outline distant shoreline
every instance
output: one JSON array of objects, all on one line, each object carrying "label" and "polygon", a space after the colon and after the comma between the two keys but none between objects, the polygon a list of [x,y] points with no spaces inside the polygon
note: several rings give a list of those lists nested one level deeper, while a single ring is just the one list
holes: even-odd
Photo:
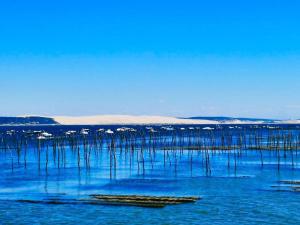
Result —
[{"label": "distant shoreline", "polygon": [[267,119],[243,118],[221,117],[198,117],[182,118],[163,116],[143,116],[121,115],[97,115],[95,116],[81,116],[77,117],[71,116],[58,116],[50,117],[34,116],[12,117],[0,117],[0,126],[52,126],[75,125],[79,125],[83,126],[92,125],[133,125],[262,125],[266,124],[275,125],[295,125],[300,124],[300,120],[275,120]]}]

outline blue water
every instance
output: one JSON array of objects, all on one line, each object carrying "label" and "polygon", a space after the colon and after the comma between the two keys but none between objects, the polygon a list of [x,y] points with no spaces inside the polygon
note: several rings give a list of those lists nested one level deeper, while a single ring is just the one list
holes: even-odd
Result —
[{"label": "blue water", "polygon": [[[7,224],[150,224],[300,224],[300,193],[294,191],[278,182],[284,180],[300,180],[300,166],[298,158],[294,155],[295,164],[291,165],[291,155],[281,159],[281,164],[278,170],[277,159],[272,152],[264,152],[264,163],[262,167],[258,151],[244,151],[243,155],[237,158],[236,168],[234,164],[234,152],[230,152],[230,166],[228,170],[228,152],[220,151],[211,155],[211,171],[209,176],[203,164],[203,154],[193,150],[192,156],[190,151],[170,151],[170,156],[176,154],[176,158],[172,157],[164,163],[164,151],[157,150],[153,159],[145,152],[145,171],[141,170],[142,164],[135,159],[131,161],[128,153],[118,151],[116,169],[110,169],[110,160],[108,150],[103,148],[100,152],[91,154],[90,168],[85,168],[83,157],[79,170],[76,154],[66,147],[66,163],[58,168],[53,159],[53,155],[49,153],[48,163],[46,172],[46,148],[42,150],[40,169],[37,164],[37,154],[35,148],[29,148],[27,152],[26,169],[22,154],[19,164],[15,155],[1,151],[0,156],[0,224]],[[87,198],[89,194],[130,194],[184,196],[198,196],[203,198],[195,203],[171,206],[159,209],[123,206],[68,204],[57,205],[22,203],[15,201],[22,199],[28,200],[33,199],[38,200],[50,198],[77,199]]]}]

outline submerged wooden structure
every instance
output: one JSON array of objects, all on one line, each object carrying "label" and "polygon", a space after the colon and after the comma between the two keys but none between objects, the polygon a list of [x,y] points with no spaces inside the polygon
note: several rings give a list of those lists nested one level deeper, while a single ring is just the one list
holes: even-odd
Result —
[{"label": "submerged wooden structure", "polygon": [[282,181],[278,181],[276,185],[272,185],[271,187],[273,190],[280,191],[297,192],[299,193],[300,191],[300,180],[280,180]]},{"label": "submerged wooden structure", "polygon": [[153,207],[164,207],[167,205],[174,205],[188,203],[193,203],[201,199],[198,197],[178,197],[158,196],[154,196],[132,195],[91,195],[92,199],[96,200],[96,202],[102,202],[107,204],[126,205],[132,206]]},{"label": "submerged wooden structure", "polygon": [[33,200],[17,200],[18,202],[36,204],[82,204],[105,205],[116,205],[145,207],[154,208],[162,208],[168,205],[175,205],[189,203],[194,203],[201,199],[198,197],[179,197],[159,196],[155,196],[133,195],[104,195],[94,194],[96,195],[91,195],[89,199],[61,199],[57,198],[55,199]]}]

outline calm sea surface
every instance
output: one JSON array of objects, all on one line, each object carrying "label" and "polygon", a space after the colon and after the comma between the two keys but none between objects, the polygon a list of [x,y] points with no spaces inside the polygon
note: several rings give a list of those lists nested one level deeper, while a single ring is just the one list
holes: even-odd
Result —
[{"label": "calm sea surface", "polygon": [[[271,151],[263,152],[263,165],[258,151],[248,150],[238,152],[209,150],[210,158],[210,171],[208,175],[202,151],[175,150],[169,151],[166,156],[166,150],[158,149],[152,152],[145,151],[142,159],[140,153],[117,149],[115,157],[116,166],[112,166],[111,157],[106,145],[97,150],[88,147],[89,151],[89,165],[87,166],[85,160],[84,146],[80,145],[79,151],[80,159],[78,163],[78,149],[73,149],[69,146],[64,147],[62,157],[58,160],[59,149],[54,155],[53,146],[40,145],[40,155],[36,146],[29,145],[25,152],[23,148],[18,155],[12,148],[12,144],[8,144],[11,148],[0,150],[0,224],[174,224],[300,224],[300,192],[295,191],[287,184],[280,183],[280,181],[295,181],[300,180],[300,167],[298,153],[294,152],[280,158],[280,168],[278,168],[278,155]],[[78,204],[61,204],[57,205],[24,203],[18,202],[18,200],[73,199],[86,199],[90,194],[135,194],[161,196],[199,196],[203,198],[195,203],[171,206],[156,209],[138,207]],[[79,132],[84,128],[88,128],[90,133],[101,128],[106,130],[110,129],[116,133],[117,126],[107,127],[81,126],[60,126],[38,127],[0,127],[2,142],[7,138],[7,132],[13,129],[18,132],[33,131],[43,131],[56,135],[71,130]],[[298,132],[299,127],[288,127],[289,132]],[[246,132],[248,127],[241,128]],[[139,127],[133,129],[147,129]]]}]

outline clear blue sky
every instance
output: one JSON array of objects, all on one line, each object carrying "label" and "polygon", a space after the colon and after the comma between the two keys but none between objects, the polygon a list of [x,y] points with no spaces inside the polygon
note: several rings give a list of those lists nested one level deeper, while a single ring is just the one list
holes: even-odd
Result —
[{"label": "clear blue sky", "polygon": [[178,1],[164,0],[139,1],[123,0],[118,1],[62,0],[35,1],[29,0],[2,0],[0,6],[0,115],[21,115],[26,114],[59,115],[128,114],[194,116],[205,116],[220,115],[254,117],[289,118],[300,118],[300,1],[294,0],[234,0]]}]

